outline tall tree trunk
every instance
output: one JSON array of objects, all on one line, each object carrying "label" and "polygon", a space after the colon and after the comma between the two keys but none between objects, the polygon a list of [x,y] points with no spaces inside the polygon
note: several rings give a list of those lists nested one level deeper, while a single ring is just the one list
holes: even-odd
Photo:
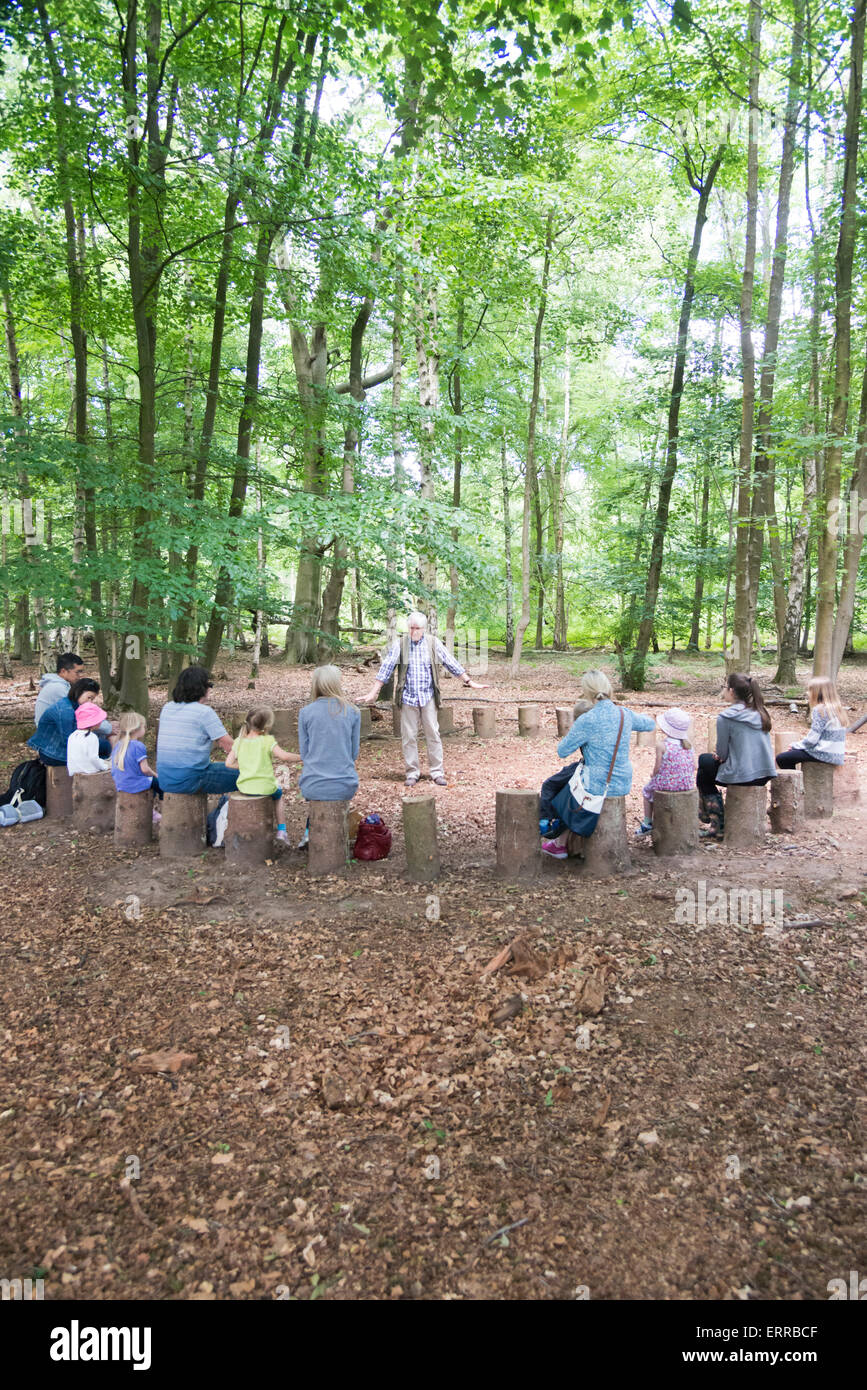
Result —
[{"label": "tall tree trunk", "polygon": [[565,349],[563,415],[554,491],[554,551],[556,570],[556,582],[553,645],[555,650],[564,651],[568,645],[568,629],[565,600],[563,553],[565,534],[565,498],[568,467],[568,444],[571,410],[571,360],[568,342]]},{"label": "tall tree trunk", "polygon": [[[324,496],[327,484],[327,464],[325,446],[325,423],[327,407],[327,326],[321,322],[313,325],[310,343],[298,325],[291,324],[292,351],[299,397],[303,413],[304,490],[315,496]],[[312,535],[303,539],[299,556],[291,625],[287,634],[286,657],[293,664],[309,663],[317,658],[320,609],[322,550],[319,537]]]},{"label": "tall tree trunk", "polygon": [[503,429],[501,447],[501,474],[503,497],[503,515],[506,589],[506,608],[505,653],[507,657],[511,657],[514,649],[514,627],[512,553],[512,532],[510,507],[511,503],[507,467],[506,431]]},{"label": "tall tree trunk", "polygon": [[669,403],[666,454],[654,520],[649,566],[638,637],[630,665],[624,676],[624,684],[627,689],[643,689],[646,659],[653,635],[672,488],[677,468],[678,456],[679,418],[688,348],[688,334],[695,289],[695,278],[709,198],[725,152],[725,146],[719,146],[703,177],[693,170],[687,155],[687,169],[690,186],[699,195],[682,296],[677,335],[673,376]]},{"label": "tall tree trunk", "polygon": [[[435,454],[436,420],[439,405],[438,301],[435,284],[429,284],[425,290],[420,272],[414,274],[416,325],[415,341],[421,415],[421,435],[419,451],[420,483],[420,495],[424,502],[435,500],[437,475]],[[428,615],[430,632],[435,636],[437,625],[437,608],[435,594],[437,583],[437,569],[435,557],[421,556],[419,568],[419,577],[424,595],[420,600],[420,609]]]},{"label": "tall tree trunk", "polygon": [[[391,416],[393,467],[393,482],[395,497],[403,496],[405,485],[403,442],[403,427],[401,415],[401,408],[403,381],[403,314],[405,290],[405,280],[402,260],[398,257],[395,264],[393,299],[392,340],[393,369],[391,395]],[[387,613],[386,645],[390,649],[395,640],[397,631],[397,609],[395,589],[398,570],[398,556],[395,547],[391,547],[387,560],[387,571],[389,578],[389,595]]]},{"label": "tall tree trunk", "polygon": [[786,617],[786,596],[784,588],[782,555],[775,501],[775,449],[772,433],[773,400],[787,253],[787,241],[798,117],[801,101],[801,73],[804,32],[804,0],[795,0],[786,108],[782,146],[773,259],[768,292],[768,305],[760,379],[757,438],[751,520],[749,568],[750,576],[750,628],[754,629],[763,552],[764,529],[767,525],[771,556],[777,648],[779,654]]},{"label": "tall tree trunk", "polygon": [[[456,360],[450,383],[450,395],[455,422],[452,506],[457,511],[461,503],[463,440],[461,417],[463,412],[462,399],[462,363],[465,311],[464,296],[460,291],[457,306],[456,348]],[[446,620],[446,645],[449,651],[454,651],[455,625],[459,591],[459,580],[457,566],[453,558],[450,567],[450,599]],[[456,525],[451,532],[452,543],[456,550],[459,538],[459,530]]]},{"label": "tall tree trunk", "polygon": [[867,0],[856,0],[852,16],[849,82],[847,97],[842,207],[835,264],[835,354],[834,397],[829,430],[830,437],[824,453],[822,522],[818,538],[817,595],[813,669],[814,675],[830,677],[834,675],[832,648],[838,543],[837,524],[841,489],[842,457],[847,430],[849,394],[851,377],[851,301],[857,206],[857,165],[862,102],[862,82]]},{"label": "tall tree trunk", "polygon": [[760,0],[749,0],[749,123],[747,175],[745,251],[739,310],[740,339],[742,367],[742,403],[738,474],[738,520],[735,561],[735,602],[731,650],[726,653],[727,672],[751,670],[754,626],[750,564],[751,517],[753,513],[753,490],[760,491],[760,481],[753,482],[753,452],[755,417],[755,353],[752,332],[758,205],[758,142],[760,51],[762,12]]},{"label": "tall tree trunk", "polygon": [[528,425],[528,435],[523,497],[522,532],[522,608],[516,631],[510,670],[515,677],[519,669],[524,636],[530,621],[530,516],[532,493],[532,481],[536,473],[536,428],[541,386],[542,355],[541,350],[542,330],[547,307],[548,285],[553,239],[553,211],[548,212],[545,227],[544,258],[539,303],[535,323],[533,345],[533,373]]},{"label": "tall tree trunk", "polygon": [[832,642],[831,670],[834,680],[850,641],[855,607],[857,578],[864,539],[865,519],[865,495],[867,491],[867,361],[865,361],[860,402],[856,453],[845,512],[847,524],[844,552],[844,563]]}]

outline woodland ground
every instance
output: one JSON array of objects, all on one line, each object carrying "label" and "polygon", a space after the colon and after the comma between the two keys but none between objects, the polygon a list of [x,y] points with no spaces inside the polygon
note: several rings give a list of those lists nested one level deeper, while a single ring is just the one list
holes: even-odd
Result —
[{"label": "woodland ground", "polygon": [[[574,699],[580,669],[609,659],[599,654],[528,660],[517,683],[494,661],[491,688],[456,706],[459,732],[445,741],[448,787],[437,792],[443,866],[439,922],[426,918],[429,889],[405,881],[400,816],[403,774],[398,741],[387,735],[361,745],[359,809],[380,812],[395,830],[391,858],[310,883],[303,854],[287,850],[259,873],[230,874],[216,849],[189,863],[160,862],[156,845],[135,854],[47,821],[0,831],[2,1058],[0,1073],[0,1275],[44,1277],[46,1298],[556,1299],[586,1287],[592,1299],[827,1299],[827,1281],[867,1267],[867,1100],[864,1013],[867,906],[867,726],[849,745],[862,748],[862,806],[740,856],[708,843],[691,859],[658,861],[647,844],[634,845],[628,877],[588,884],[569,865],[549,864],[537,885],[504,885],[494,874],[494,788],[537,784],[556,765],[554,706]],[[822,918],[812,929],[676,924],[675,891],[711,886],[783,889],[786,918]],[[681,703],[705,713],[717,709],[721,663],[683,659],[655,664],[653,687],[630,704]],[[259,699],[280,705],[304,698],[310,673],[268,664],[252,695],[239,659],[212,693],[224,719]],[[473,702],[541,696],[546,738],[518,740],[514,706],[500,705],[498,737],[480,744],[470,731]],[[22,756],[30,698],[3,704],[0,783]],[[480,975],[488,960],[517,935],[531,935],[531,976]],[[178,1074],[140,1074],[135,1058],[158,1049],[180,1049],[196,1059]],[[867,705],[867,664],[844,669],[842,692],[858,713]],[[653,751],[637,749],[630,813],[633,828]],[[605,985],[601,1012],[581,1011],[587,974]],[[286,799],[290,832],[297,840],[305,814],[295,791]],[[348,668],[345,685],[356,697],[369,686],[370,671]],[[501,1024],[492,1015],[520,990],[524,1010]],[[777,727],[794,727],[792,716],[775,709]]]}]

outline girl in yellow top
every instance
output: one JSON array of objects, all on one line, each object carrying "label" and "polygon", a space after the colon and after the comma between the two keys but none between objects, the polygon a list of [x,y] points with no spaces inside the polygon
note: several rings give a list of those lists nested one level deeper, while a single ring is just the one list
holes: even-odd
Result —
[{"label": "girl in yellow top", "polygon": [[[248,711],[244,727],[226,758],[226,767],[239,769],[237,791],[243,794],[259,796],[268,795],[278,802],[282,799],[282,790],[277,786],[272,759],[275,758],[285,763],[299,763],[303,761],[298,754],[282,749],[270,733],[274,720],[274,711],[267,706]],[[284,843],[288,843],[285,821],[280,817],[276,838]]]}]

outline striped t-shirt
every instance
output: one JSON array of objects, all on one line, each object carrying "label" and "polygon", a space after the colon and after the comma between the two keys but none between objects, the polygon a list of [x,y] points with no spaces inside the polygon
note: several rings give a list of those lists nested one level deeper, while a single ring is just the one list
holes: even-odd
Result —
[{"label": "striped t-shirt", "polygon": [[182,703],[171,701],[165,704],[160,715],[157,744],[157,774],[161,789],[170,791],[188,781],[190,773],[203,772],[209,767],[212,742],[228,733],[219,717],[211,707],[200,702]]},{"label": "striped t-shirt", "polygon": [[810,731],[793,747],[805,750],[816,760],[841,766],[845,761],[845,742],[846,732],[837,717],[822,704],[817,704],[813,710]]}]

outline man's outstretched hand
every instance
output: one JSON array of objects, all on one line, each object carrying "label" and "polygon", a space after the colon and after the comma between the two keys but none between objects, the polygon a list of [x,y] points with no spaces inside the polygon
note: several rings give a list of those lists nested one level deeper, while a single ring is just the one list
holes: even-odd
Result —
[{"label": "man's outstretched hand", "polygon": [[471,679],[463,683],[466,688],[479,689],[485,689],[490,688],[488,684],[475,681]]}]

